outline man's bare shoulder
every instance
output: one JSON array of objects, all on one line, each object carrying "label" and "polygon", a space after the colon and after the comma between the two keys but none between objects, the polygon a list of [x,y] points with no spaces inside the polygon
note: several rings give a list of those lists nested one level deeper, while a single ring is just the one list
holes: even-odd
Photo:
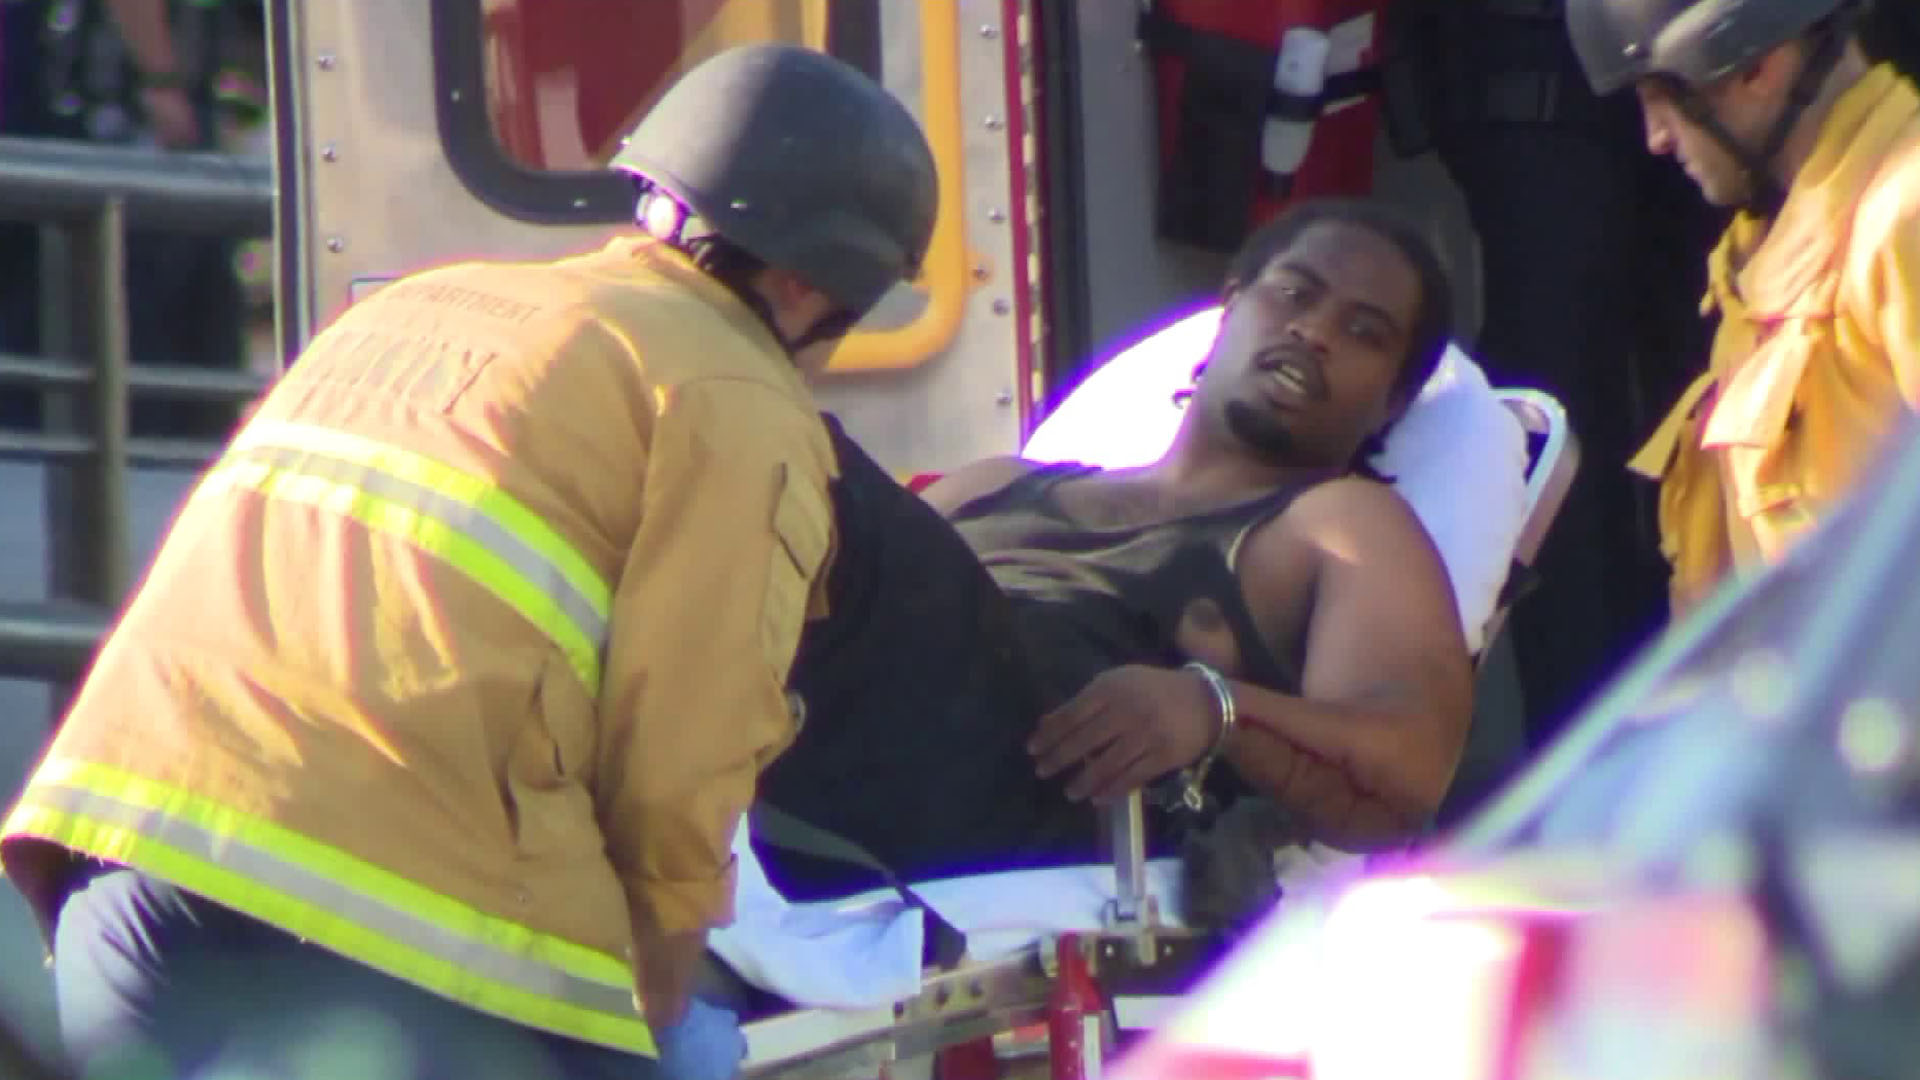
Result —
[{"label": "man's bare shoulder", "polygon": [[976,499],[1000,489],[1039,467],[1037,463],[1009,455],[984,459],[963,466],[947,474],[922,491],[922,498],[944,515],[949,515]]},{"label": "man's bare shoulder", "polygon": [[1361,476],[1347,476],[1313,486],[1294,500],[1280,519],[1297,536],[1328,543],[1337,541],[1376,542],[1401,542],[1416,538],[1426,542],[1426,532],[1409,504],[1390,485]]},{"label": "man's bare shoulder", "polygon": [[1302,493],[1274,520],[1248,538],[1242,564],[1258,577],[1266,567],[1290,579],[1307,563],[1326,565],[1326,560],[1353,566],[1396,567],[1423,573],[1440,568],[1440,558],[1430,536],[1408,503],[1389,485],[1363,477],[1349,476],[1319,484]]}]

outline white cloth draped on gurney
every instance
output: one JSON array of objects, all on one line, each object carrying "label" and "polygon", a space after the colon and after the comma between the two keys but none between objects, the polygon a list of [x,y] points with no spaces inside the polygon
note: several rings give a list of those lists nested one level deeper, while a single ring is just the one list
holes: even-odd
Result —
[{"label": "white cloth draped on gurney", "polygon": [[[735,923],[710,935],[709,947],[747,983],[782,997],[801,1008],[882,1008],[920,991],[925,917],[891,889],[879,889],[843,899],[796,904],[788,902],[769,883],[743,826],[733,845],[738,862]],[[975,963],[992,962],[1053,935],[1099,930],[1115,887],[1110,864],[1013,871],[913,884],[913,893],[967,938],[967,959]],[[1163,925],[1178,926],[1178,859],[1160,859],[1147,862],[1147,891],[1157,901]],[[1296,853],[1279,867],[1282,887],[1300,885],[1353,858],[1324,848]]]},{"label": "white cloth draped on gurney", "polygon": [[[1427,529],[1449,571],[1470,648],[1477,651],[1507,575],[1525,515],[1525,432],[1492,391],[1481,369],[1458,348],[1450,348],[1440,367],[1394,430],[1375,466],[1389,476]],[[803,1007],[857,1008],[887,1005],[919,991],[923,917],[889,889],[835,901],[791,905],[771,887],[743,831],[734,848],[739,861],[735,923],[713,934],[709,946],[745,980]],[[1120,353],[1089,376],[1036,431],[1022,455],[1036,461],[1078,461],[1112,468],[1145,464],[1158,458],[1170,443],[1182,415],[1173,398],[1209,350],[1221,313],[1214,308],[1187,317]],[[1110,865],[1012,872],[913,885],[915,892],[968,938],[968,957],[984,963],[1054,933],[1098,930],[1114,886]],[[1176,921],[1177,860],[1149,862],[1148,884],[1166,921]],[[1282,873],[1282,885],[1301,881],[1350,858],[1321,847],[1296,853]]]},{"label": "white cloth draped on gurney", "polygon": [[[855,1008],[884,1006],[918,992],[922,974],[923,916],[889,888],[839,900],[791,904],[771,887],[742,827],[733,849],[739,861],[734,924],[710,935],[709,946],[745,981],[804,1007]],[[913,885],[914,893],[966,936],[969,960],[988,962],[1020,949],[1049,934],[1098,928],[1106,900],[1114,894],[1111,866],[1078,866],[961,878]],[[1148,881],[1163,910],[1170,910],[1178,872],[1177,861],[1159,860],[1149,863]]]}]

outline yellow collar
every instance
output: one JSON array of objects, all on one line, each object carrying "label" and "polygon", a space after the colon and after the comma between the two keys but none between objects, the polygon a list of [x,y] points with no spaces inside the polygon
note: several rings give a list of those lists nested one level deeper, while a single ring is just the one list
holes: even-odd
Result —
[{"label": "yellow collar", "polygon": [[1845,247],[1854,210],[1904,127],[1920,112],[1920,95],[1887,64],[1874,66],[1835,101],[1808,160],[1795,177],[1784,207],[1771,223],[1744,212],[1736,217],[1709,259],[1709,289],[1702,312],[1718,310],[1727,317],[1773,321],[1790,317],[1831,315],[1839,276],[1830,272],[1835,258]]}]

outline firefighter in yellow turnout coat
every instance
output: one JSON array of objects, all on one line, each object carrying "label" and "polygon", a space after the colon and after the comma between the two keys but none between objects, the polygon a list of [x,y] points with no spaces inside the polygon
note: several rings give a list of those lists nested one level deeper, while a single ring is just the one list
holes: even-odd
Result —
[{"label": "firefighter in yellow turnout coat", "polygon": [[1710,364],[1633,462],[1633,470],[1661,481],[1660,522],[1663,549],[1673,566],[1673,604],[1683,611],[1730,574],[1774,562],[1842,500],[1903,418],[1920,406],[1920,94],[1888,64],[1871,65],[1854,34],[1858,0],[1753,0],[1734,6],[1690,0],[1568,0],[1569,29],[1590,78],[1601,93],[1633,85],[1641,100],[1650,150],[1676,157],[1710,202],[1739,211],[1710,261],[1707,308],[1720,316]]},{"label": "firefighter in yellow turnout coat", "polygon": [[400,1075],[648,1076],[655,1037],[679,1019],[706,931],[730,916],[730,838],[762,768],[794,735],[783,683],[834,541],[827,491],[835,458],[803,377],[891,285],[915,273],[932,231],[937,187],[929,148],[909,112],[866,76],[815,51],[768,45],[730,50],[693,69],[642,122],[614,165],[636,177],[640,234],[553,264],[456,264],[404,279],[356,305],[314,340],[194,491],[4,827],[5,870],[50,930],[64,1039],[82,1064],[160,1052],[183,1075],[225,1060],[275,1075],[310,1024],[344,1005],[399,1039]]}]

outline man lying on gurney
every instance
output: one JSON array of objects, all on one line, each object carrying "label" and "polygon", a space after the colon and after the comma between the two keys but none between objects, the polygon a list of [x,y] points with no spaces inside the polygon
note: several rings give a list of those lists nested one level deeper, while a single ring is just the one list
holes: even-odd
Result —
[{"label": "man lying on gurney", "polygon": [[[1100,858],[1094,804],[1150,785],[1150,850],[1170,851],[1242,795],[1264,795],[1285,825],[1266,845],[1319,842],[1355,851],[1397,844],[1417,836],[1441,802],[1461,753],[1470,713],[1471,664],[1446,572],[1419,520],[1365,464],[1440,361],[1450,336],[1451,293],[1441,264],[1421,233],[1375,203],[1306,204],[1252,237],[1229,271],[1224,319],[1168,454],[1147,468],[1109,470],[996,458],[954,472],[914,499],[838,430],[840,544],[828,590],[832,616],[808,628],[791,680],[808,717],[795,744],[764,773],[760,801],[861,845],[907,881]],[[846,894],[878,884],[860,867],[758,845],[773,884],[794,900]]]}]

